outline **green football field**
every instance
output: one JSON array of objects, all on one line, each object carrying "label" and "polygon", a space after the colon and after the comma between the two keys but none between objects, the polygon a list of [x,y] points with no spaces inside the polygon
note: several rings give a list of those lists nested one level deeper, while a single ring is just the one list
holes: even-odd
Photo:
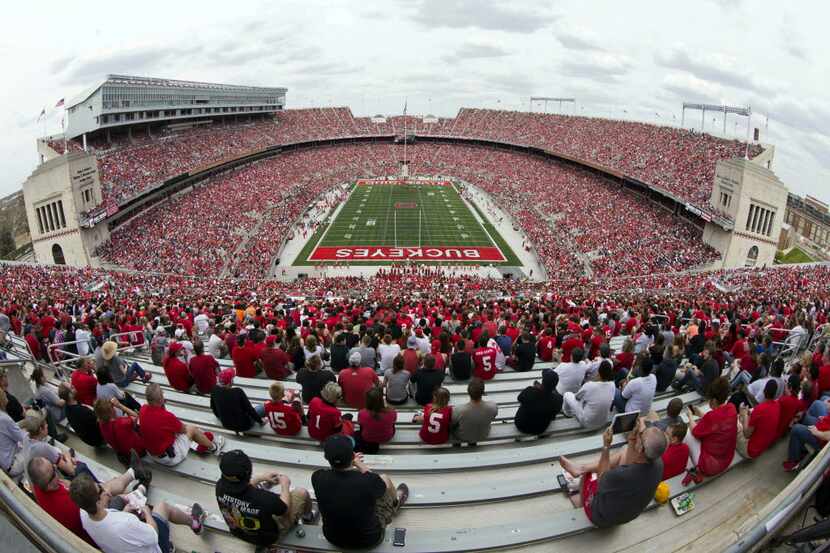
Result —
[{"label": "green football field", "polygon": [[320,228],[297,257],[294,265],[311,265],[344,261],[354,264],[375,265],[405,261],[445,264],[486,264],[519,265],[517,258],[491,224],[479,222],[451,183],[410,181],[389,183],[375,180],[359,180],[353,187],[347,200],[333,222]]}]

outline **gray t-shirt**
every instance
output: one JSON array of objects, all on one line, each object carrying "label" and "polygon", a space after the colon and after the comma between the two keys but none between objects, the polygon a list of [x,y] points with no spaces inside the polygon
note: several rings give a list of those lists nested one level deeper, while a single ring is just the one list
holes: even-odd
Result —
[{"label": "gray t-shirt", "polygon": [[636,518],[650,503],[662,478],[663,468],[663,461],[659,459],[652,463],[622,465],[608,471],[601,477],[597,491],[591,503],[592,521],[597,527],[605,528],[626,523]]},{"label": "gray t-shirt", "polygon": [[55,447],[50,445],[44,441],[40,440],[31,440],[29,446],[27,460],[36,457],[43,457],[52,463],[57,463],[61,455],[60,450]]},{"label": "gray t-shirt", "polygon": [[374,348],[359,345],[352,348],[349,352],[349,357],[353,353],[358,352],[361,356],[361,366],[368,367],[374,369],[376,365],[376,353]]},{"label": "gray t-shirt", "polygon": [[122,362],[120,358],[116,353],[110,360],[105,360],[103,357],[103,348],[98,347],[95,352],[96,370],[105,367],[109,372],[115,382],[118,382],[124,379],[125,374],[122,368]]},{"label": "gray t-shirt", "polygon": [[486,439],[489,435],[491,424],[497,415],[498,411],[498,407],[495,403],[487,401],[482,401],[477,404],[471,402],[463,405],[453,410],[453,419],[454,435],[457,440],[464,442],[477,442]]},{"label": "gray t-shirt", "polygon": [[0,469],[5,470],[9,469],[19,449],[19,444],[26,444],[29,439],[27,433],[22,430],[11,418],[6,412],[0,411]]},{"label": "gray t-shirt", "polygon": [[395,374],[391,368],[384,372],[384,378],[386,383],[387,395],[387,399],[396,402],[401,402],[409,398],[408,390],[408,386],[411,376],[408,370],[402,370]]},{"label": "gray t-shirt", "polygon": [[10,330],[10,318],[4,313],[0,312],[0,330],[7,332]]},{"label": "gray t-shirt", "polygon": [[60,399],[54,390],[45,384],[37,388],[33,398],[42,402],[56,424],[65,418],[65,412],[64,408],[58,405]]},{"label": "gray t-shirt", "polygon": [[[113,398],[116,398],[120,400],[124,399],[125,395],[124,392],[113,383],[109,383],[104,385],[98,384],[96,386],[96,399],[103,399],[108,402]],[[122,414],[120,409],[116,409],[116,413],[120,416]]]}]

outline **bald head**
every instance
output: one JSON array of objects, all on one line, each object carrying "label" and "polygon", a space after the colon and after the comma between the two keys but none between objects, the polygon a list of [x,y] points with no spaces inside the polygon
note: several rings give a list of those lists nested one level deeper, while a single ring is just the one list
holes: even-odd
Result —
[{"label": "bald head", "polygon": [[31,482],[43,491],[47,491],[47,489],[54,476],[54,470],[51,462],[43,457],[37,456],[31,458],[28,464],[27,469]]},{"label": "bald head", "polygon": [[650,427],[644,431],[642,436],[644,452],[645,457],[650,461],[654,461],[660,458],[667,448],[667,441],[665,433],[656,427]]},{"label": "bald head", "polygon": [[148,404],[153,405],[161,405],[163,398],[163,392],[161,386],[157,383],[151,383],[146,386],[145,395],[146,400]]}]

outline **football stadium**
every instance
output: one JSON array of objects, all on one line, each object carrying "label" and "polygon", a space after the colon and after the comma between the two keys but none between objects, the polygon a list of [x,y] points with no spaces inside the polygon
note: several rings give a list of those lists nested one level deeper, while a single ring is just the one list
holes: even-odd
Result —
[{"label": "football stadium", "polygon": [[[31,246],[0,265],[0,490],[5,517],[24,540],[8,551],[378,552],[547,551],[819,551],[825,548],[830,428],[830,266],[822,262],[778,264],[800,212],[826,222],[820,204],[799,204],[775,170],[775,147],[750,132],[742,139],[636,120],[460,106],[452,117],[403,113],[357,117],[350,107],[292,107],[290,89],[108,73],[66,102],[63,132],[37,138],[38,165],[21,186]],[[684,103],[685,111],[744,113],[750,108]]]}]

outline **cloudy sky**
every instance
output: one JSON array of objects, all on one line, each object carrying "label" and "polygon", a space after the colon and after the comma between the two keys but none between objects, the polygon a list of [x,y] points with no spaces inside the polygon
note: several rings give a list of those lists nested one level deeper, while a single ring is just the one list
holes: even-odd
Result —
[{"label": "cloudy sky", "polygon": [[[470,0],[296,1],[233,3],[204,0],[197,2],[85,2],[67,10],[46,2],[14,2],[4,7],[4,31],[0,38],[0,63],[3,73],[0,149],[0,196],[17,190],[36,163],[35,137],[60,131],[61,110],[53,107],[62,96],[70,99],[109,72],[243,84],[287,86],[289,107],[348,105],[356,115],[400,113],[407,97],[409,112],[453,116],[461,106],[528,110],[530,96],[564,96],[578,99],[566,112],[680,125],[682,101],[752,106],[752,126],[760,128],[763,141],[776,144],[776,172],[793,191],[830,201],[830,67],[826,43],[826,22],[830,17],[830,3],[715,0],[690,3],[557,0],[496,2]],[[745,121],[729,117],[726,135],[746,136]],[[722,134],[724,125],[719,116],[706,114],[706,131]],[[700,112],[687,114],[686,125],[700,127]],[[36,119],[45,106],[48,113],[45,123]]]}]

